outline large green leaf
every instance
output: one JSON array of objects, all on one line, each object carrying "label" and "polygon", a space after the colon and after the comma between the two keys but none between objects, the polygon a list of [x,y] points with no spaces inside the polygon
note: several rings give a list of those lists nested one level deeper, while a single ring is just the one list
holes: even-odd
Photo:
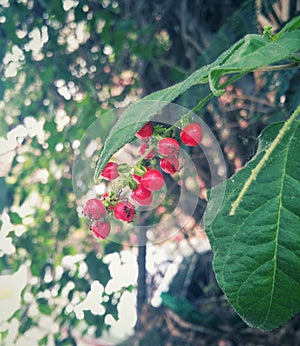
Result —
[{"label": "large green leaf", "polygon": [[[271,40],[263,36],[253,34],[247,35],[222,54],[216,61],[209,65],[203,67],[193,73],[184,81],[162,90],[151,94],[147,96],[124,111],[118,121],[112,129],[109,135],[100,151],[95,173],[95,179],[97,179],[110,158],[121,148],[133,138],[135,133],[147,122],[153,118],[163,107],[174,100],[194,85],[208,82],[214,95],[218,95],[223,92],[223,87],[219,83],[221,76],[225,74],[237,74],[236,79],[260,67],[278,62],[285,59],[289,59],[292,55],[300,49],[300,38],[299,31],[289,31],[283,33],[278,40]],[[288,30],[297,29],[297,23]]]},{"label": "large green leaf", "polygon": [[[235,211],[234,215],[229,215],[233,204],[236,200],[246,181],[265,155],[266,151],[278,136],[279,131],[282,127],[282,123],[274,124],[266,128],[260,137],[258,152],[253,160],[226,182],[226,191],[223,203],[217,216],[212,223],[208,225],[206,229],[214,254],[214,268],[218,283],[237,312],[248,324],[266,330],[271,330],[286,322],[289,318],[300,311],[300,155],[300,122],[296,121],[286,131],[257,174],[256,179],[252,181]],[[213,190],[217,191],[221,186],[216,186]]]}]

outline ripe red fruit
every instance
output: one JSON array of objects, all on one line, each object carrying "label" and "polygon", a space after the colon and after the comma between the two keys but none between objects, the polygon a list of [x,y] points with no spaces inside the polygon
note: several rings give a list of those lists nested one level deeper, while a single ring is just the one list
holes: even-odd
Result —
[{"label": "ripe red fruit", "polygon": [[184,127],[180,134],[180,138],[183,143],[188,146],[195,146],[199,145],[202,139],[202,127],[200,124],[196,123],[191,123]]},{"label": "ripe red fruit", "polygon": [[[142,143],[141,143],[138,149],[139,154],[142,156],[144,155],[149,148],[149,147],[148,143],[144,142]],[[145,158],[147,159],[151,159],[155,156],[155,152],[156,153],[154,149],[152,149],[147,155]]]},{"label": "ripe red fruit", "polygon": [[106,214],[106,209],[102,202],[98,199],[96,198],[95,198],[88,200],[85,204],[83,213],[88,219],[92,220],[95,220],[100,218]]},{"label": "ripe red fruit", "polygon": [[177,140],[173,138],[162,138],[158,143],[158,152],[162,155],[167,157],[171,157],[177,155],[180,149],[180,146]]},{"label": "ripe red fruit", "polygon": [[160,166],[163,171],[169,174],[173,174],[177,172],[179,167],[179,162],[177,158],[175,157],[172,157],[168,158],[162,158],[160,161]]},{"label": "ripe red fruit", "polygon": [[144,187],[143,185],[138,185],[138,187],[134,190],[132,191],[131,195],[132,199],[142,206],[147,206],[151,204],[152,202],[152,192]]},{"label": "ripe red fruit", "polygon": [[164,179],[162,173],[157,170],[153,169],[149,169],[143,176],[141,180],[141,184],[147,189],[151,191],[155,191],[159,190],[163,187],[164,183]]},{"label": "ripe red fruit", "polygon": [[120,201],[116,206],[114,210],[114,217],[119,220],[123,221],[128,222],[132,221],[135,216],[135,209],[133,205],[129,202],[127,201]]},{"label": "ripe red fruit", "polygon": [[136,175],[138,174],[133,174],[132,177],[138,184],[140,183],[142,176]]},{"label": "ripe red fruit", "polygon": [[100,197],[100,201],[102,202],[105,201],[105,200],[109,195],[108,191],[107,193],[105,193]]},{"label": "ripe red fruit", "polygon": [[90,228],[92,235],[96,238],[105,239],[109,235],[111,227],[109,222],[101,222],[99,219],[92,224]]},{"label": "ripe red fruit", "polygon": [[109,162],[103,170],[101,174],[102,178],[103,178],[107,180],[112,180],[116,179],[119,175],[118,168],[118,164],[113,162]]},{"label": "ripe red fruit", "polygon": [[150,138],[153,132],[153,127],[151,123],[146,123],[135,135],[136,137],[140,139],[145,139]]}]

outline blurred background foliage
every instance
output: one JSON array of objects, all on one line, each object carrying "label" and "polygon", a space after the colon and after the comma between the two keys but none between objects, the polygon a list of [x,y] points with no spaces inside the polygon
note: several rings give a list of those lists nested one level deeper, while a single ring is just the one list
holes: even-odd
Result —
[{"label": "blurred background foliage", "polygon": [[[95,0],[82,1],[70,0],[0,0],[0,7],[0,194],[1,231],[0,236],[0,274],[9,281],[20,268],[26,267],[26,284],[21,293],[20,303],[13,313],[0,322],[0,339],[4,344],[29,345],[104,345],[101,339],[120,316],[118,307],[123,295],[137,290],[135,279],[114,290],[106,289],[113,278],[109,256],[117,256],[121,268],[127,271],[126,250],[137,256],[137,250],[107,241],[97,242],[89,235],[87,226],[79,216],[72,186],[72,162],[78,151],[81,137],[91,123],[112,108],[122,108],[149,93],[181,81],[197,68],[211,62],[222,52],[247,33],[262,33],[264,25],[272,25],[275,32],[300,11],[299,1],[251,0],[199,0],[129,1]],[[223,150],[230,175],[242,166],[255,153],[256,139],[262,128],[271,122],[285,119],[295,107],[300,97],[299,72],[296,68],[266,74],[255,73],[228,87],[224,95],[210,102],[201,115],[214,132]],[[203,211],[195,215],[195,224],[162,246],[170,250],[168,258],[157,265],[156,269],[146,275],[143,316],[138,316],[139,329],[131,344],[140,340],[140,345],[147,345],[147,338],[153,342],[153,334],[143,332],[148,316],[154,313],[148,304],[160,286],[170,264],[186,255],[180,244],[188,244],[188,265],[180,269],[187,273],[196,267],[193,255],[199,251],[192,241],[206,240],[198,225]],[[203,272],[198,275],[178,276],[177,288],[189,281],[181,292],[173,288],[170,292],[185,299],[184,303],[176,305],[172,296],[164,296],[165,308],[184,318],[196,305],[194,301],[207,295],[207,291],[197,289],[196,283],[203,278]],[[203,86],[197,86],[175,101],[188,108],[197,104],[207,91]],[[176,346],[174,330],[178,330],[177,337],[181,342],[182,327],[195,334],[204,332],[175,324],[172,329],[168,323],[174,316],[165,315],[158,311],[165,319],[160,327],[173,336],[171,344]],[[209,169],[201,164],[201,154],[195,151],[193,156],[198,168],[204,193],[209,184]],[[220,345],[232,331],[227,324],[210,342]],[[6,290],[5,281],[0,290],[0,304],[14,296]],[[85,308],[84,303],[93,296],[98,301],[94,309]],[[198,314],[184,323],[200,324]],[[168,336],[164,334],[164,341],[158,340],[155,345],[167,345]],[[210,296],[220,297],[221,293],[216,288]],[[186,345],[195,344],[190,334]],[[190,286],[199,293],[191,297]],[[208,280],[204,285],[215,284]]]}]

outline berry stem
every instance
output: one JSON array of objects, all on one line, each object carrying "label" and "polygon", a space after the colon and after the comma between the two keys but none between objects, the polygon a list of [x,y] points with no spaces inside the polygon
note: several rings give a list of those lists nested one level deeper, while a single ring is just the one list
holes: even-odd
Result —
[{"label": "berry stem", "polygon": [[138,167],[142,164],[144,160],[150,153],[155,147],[155,145],[151,144],[150,144],[148,148],[147,148],[145,152],[136,162],[134,166],[134,167]]},{"label": "berry stem", "polygon": [[[183,122],[187,119],[193,114],[195,113],[205,105],[211,98],[215,96],[212,92],[205,97],[195,106],[194,105],[193,109],[183,116],[169,128],[165,131],[165,135],[166,137],[170,136],[171,132],[175,129]],[[222,84],[220,85],[220,89],[224,89],[224,88],[240,78],[244,75],[248,74],[246,73],[241,73],[229,79]]]},{"label": "berry stem", "polygon": [[203,107],[206,102],[207,102],[214,96],[213,93],[210,93],[203,99],[190,111],[186,114],[181,117],[181,119],[174,123],[171,127],[166,130],[165,135],[166,137],[170,136],[171,132],[175,129],[183,122],[187,119],[193,114]]}]

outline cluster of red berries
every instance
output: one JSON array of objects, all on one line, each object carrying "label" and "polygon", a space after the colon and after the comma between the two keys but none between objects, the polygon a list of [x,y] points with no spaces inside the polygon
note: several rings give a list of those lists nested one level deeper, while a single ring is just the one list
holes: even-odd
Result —
[{"label": "cluster of red berries", "polygon": [[[153,159],[156,154],[159,158],[159,165],[162,171],[168,174],[175,174],[179,169],[179,162],[178,158],[180,149],[180,144],[175,138],[169,137],[163,137],[161,126],[155,133],[155,127],[149,122],[142,127],[136,134],[136,137],[142,141],[138,149],[138,151],[141,157],[133,167],[128,170],[126,181],[131,190],[130,197],[135,203],[141,206],[148,206],[152,204],[153,200],[153,192],[161,190],[164,184],[164,177],[161,171],[145,165],[144,159],[149,160]],[[110,223],[104,219],[108,214],[112,214],[118,220],[125,222],[131,222],[134,218],[136,213],[135,206],[126,199],[119,199],[119,195],[114,192],[110,192],[105,194],[99,198],[94,198],[87,201],[84,207],[83,215],[91,221],[90,229],[95,238],[106,239],[110,232]],[[200,124],[196,123],[190,123],[183,128],[180,133],[180,139],[182,143],[188,146],[196,146],[202,141],[202,128]],[[101,173],[101,177],[106,180],[111,181],[117,179],[120,174],[120,168],[118,164],[114,162],[109,162]]]},{"label": "cluster of red berries", "polygon": [[113,213],[114,217],[119,220],[123,221],[128,222],[132,221],[135,215],[135,208],[130,202],[126,200],[120,201],[115,197],[113,193],[105,193],[100,199],[96,198],[89,199],[86,203],[84,207],[83,213],[86,218],[91,221],[90,230],[94,237],[103,239],[107,238],[110,232],[111,226],[109,222],[104,220],[109,213]]},{"label": "cluster of red berries", "polygon": [[[180,145],[178,141],[174,138],[170,137],[165,138],[161,138],[157,143],[157,150],[149,145],[149,140],[153,133],[153,125],[149,122],[142,127],[136,134],[137,138],[143,140],[138,149],[139,153],[146,159],[152,159],[156,153],[160,156],[160,168],[165,172],[169,174],[173,174],[177,172],[179,167],[178,154],[180,149]],[[195,146],[199,145],[202,139],[202,128],[200,124],[196,123],[193,123],[186,125],[180,133],[180,139],[182,143],[188,146]]]}]

